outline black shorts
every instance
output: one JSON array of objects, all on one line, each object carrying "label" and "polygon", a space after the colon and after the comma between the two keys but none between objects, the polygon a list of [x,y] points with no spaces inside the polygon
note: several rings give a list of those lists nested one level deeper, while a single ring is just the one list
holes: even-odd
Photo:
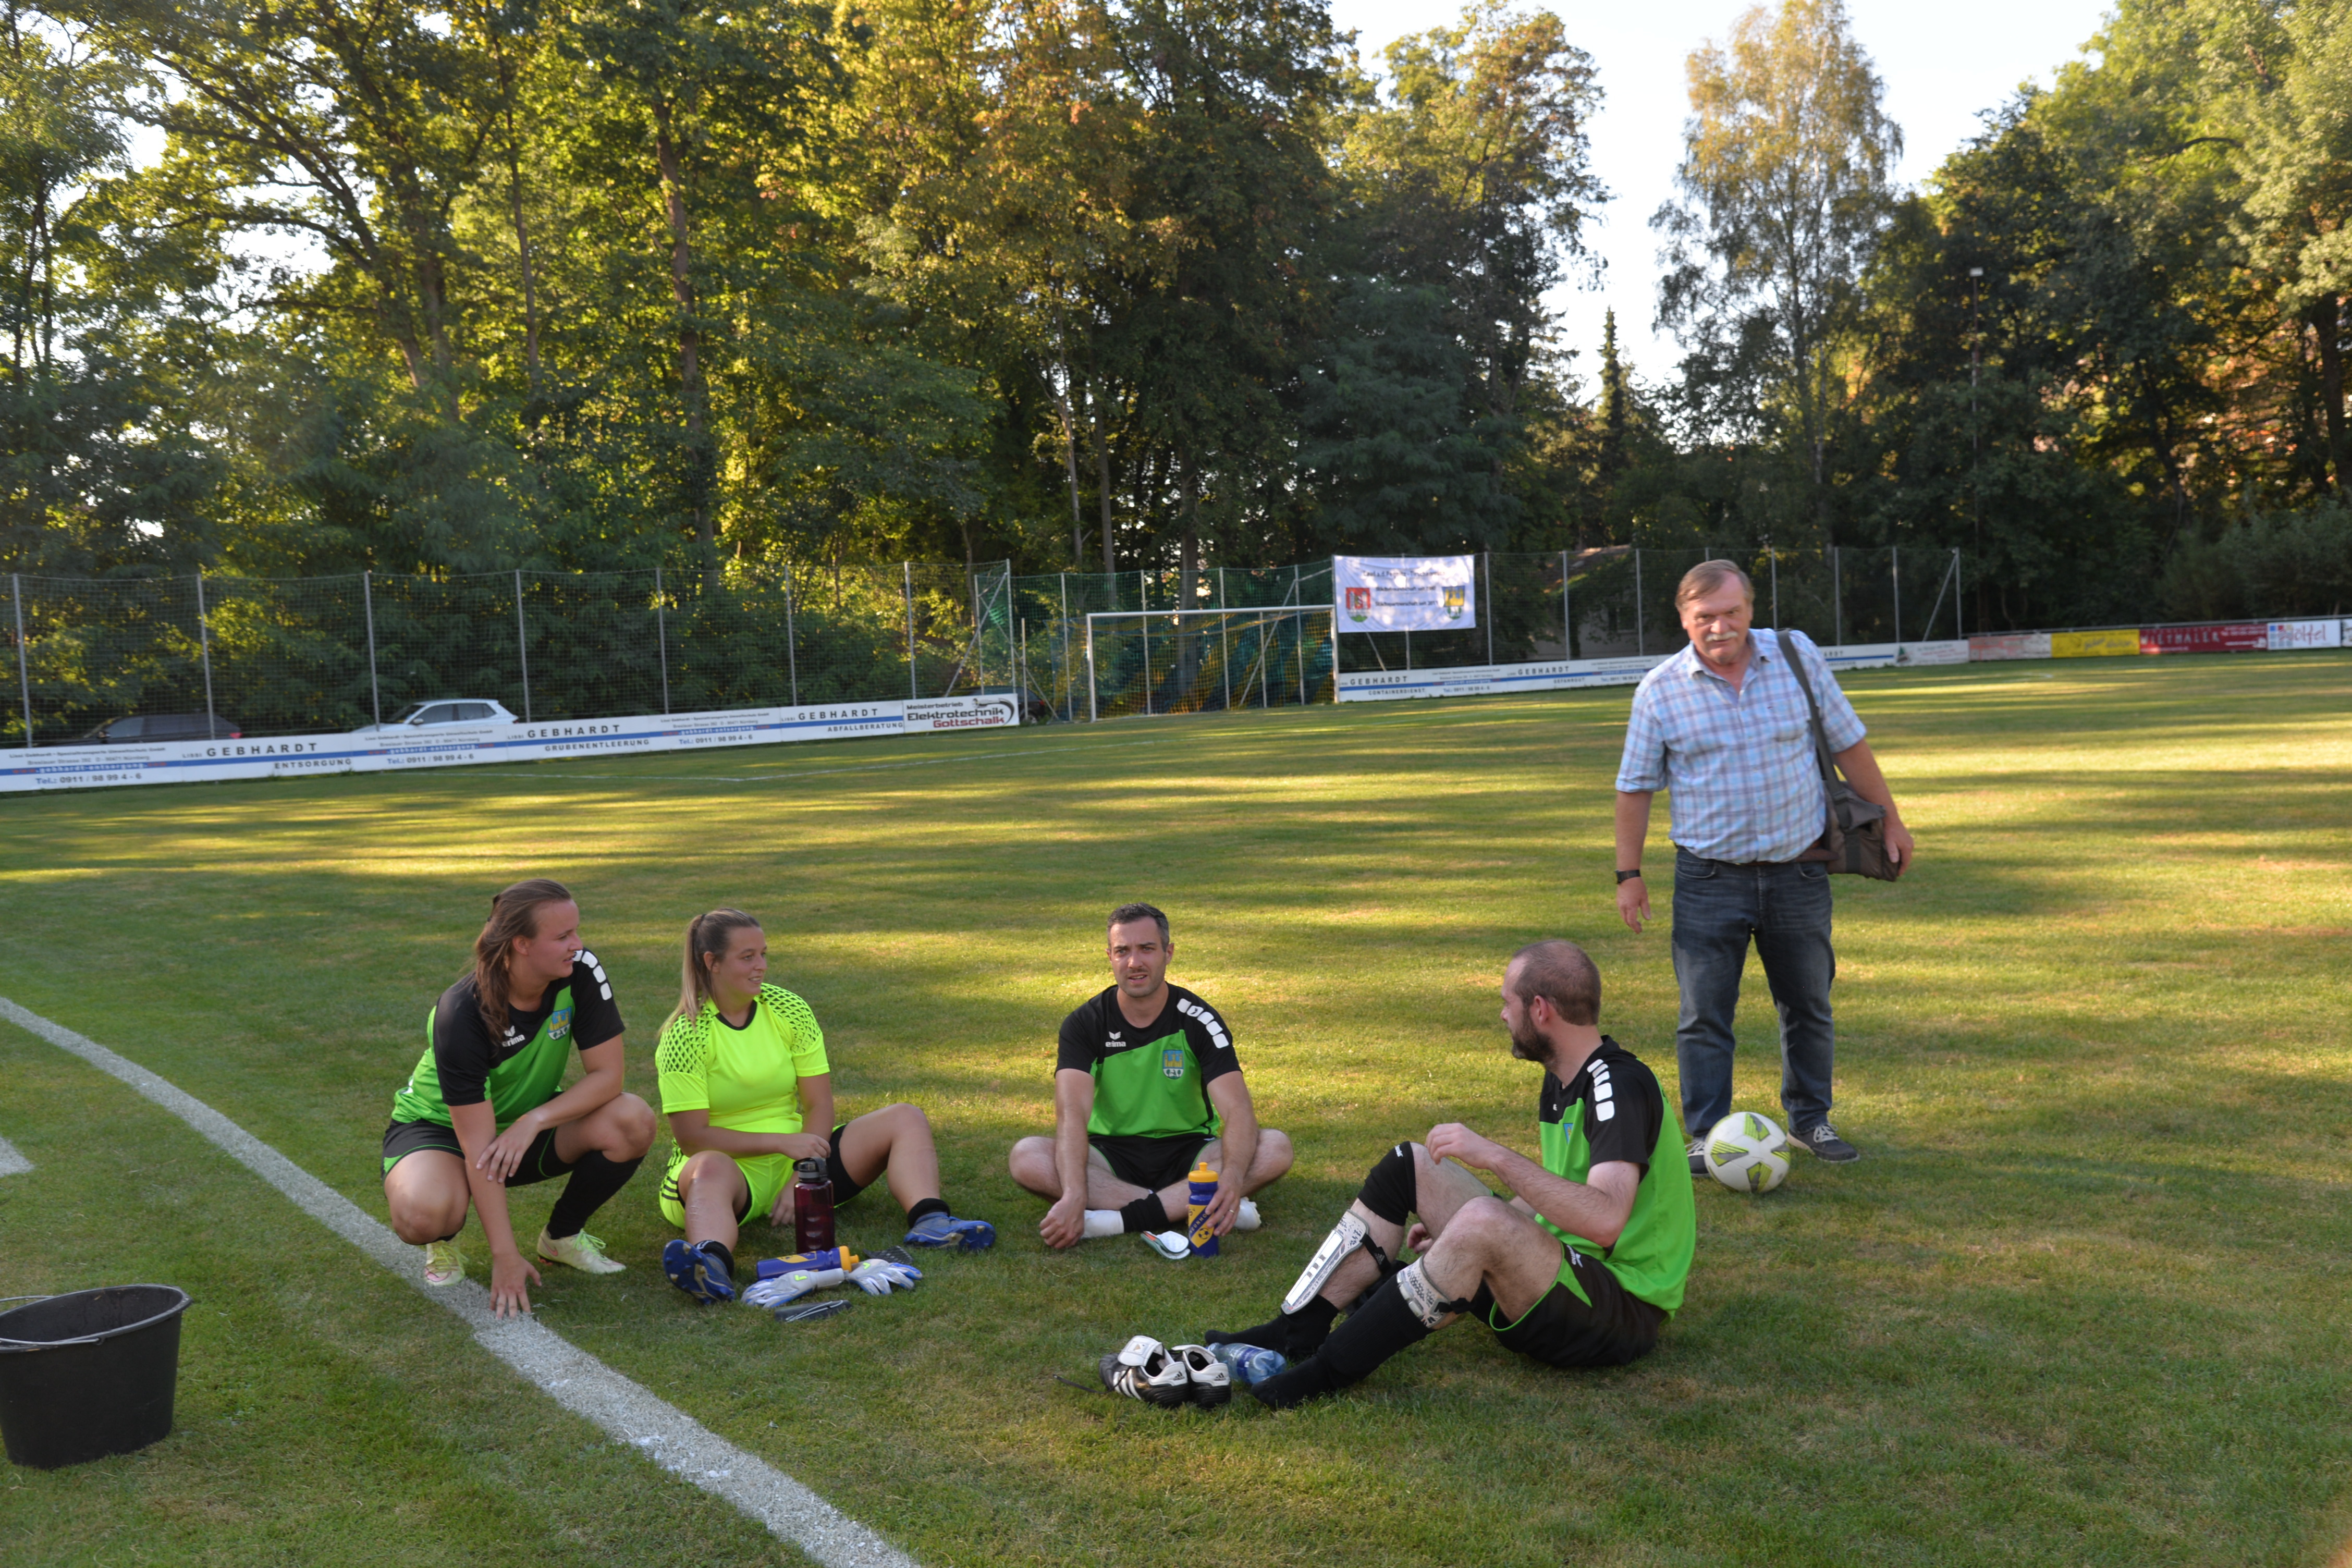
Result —
[{"label": "black shorts", "polygon": [[1637,1360],[1654,1349],[1665,1317],[1664,1311],[1628,1292],[1601,1262],[1569,1250],[1565,1262],[1590,1300],[1582,1299],[1566,1280],[1558,1281],[1534,1307],[1515,1321],[1506,1322],[1489,1289],[1483,1285],[1472,1301],[1471,1312],[1494,1329],[1498,1342],[1514,1352],[1557,1367],[1617,1366]]},{"label": "black shorts", "polygon": [[1181,1134],[1171,1136],[1137,1135],[1089,1135],[1090,1146],[1102,1153],[1113,1174],[1120,1181],[1155,1192],[1185,1181],[1200,1151],[1212,1140],[1208,1134]]},{"label": "black shorts", "polygon": [[[383,1173],[388,1175],[400,1158],[424,1150],[439,1150],[464,1159],[463,1146],[452,1128],[433,1122],[394,1121],[388,1125],[382,1142]],[[503,1184],[508,1186],[524,1186],[568,1174],[573,1165],[558,1159],[553,1149],[557,1129],[550,1128],[534,1139],[512,1174]]]}]

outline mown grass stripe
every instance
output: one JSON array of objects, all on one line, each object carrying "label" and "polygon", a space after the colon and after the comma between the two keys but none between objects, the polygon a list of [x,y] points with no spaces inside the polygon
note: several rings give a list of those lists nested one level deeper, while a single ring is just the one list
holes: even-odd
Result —
[{"label": "mown grass stripe", "polygon": [[[190,1126],[315,1219],[467,1323],[476,1341],[559,1404],[696,1487],[719,1497],[829,1568],[915,1568],[914,1561],[871,1529],[846,1516],[803,1484],[709,1431],[687,1415],[528,1317],[500,1321],[490,1313],[488,1292],[472,1279],[445,1289],[425,1286],[421,1248],[409,1247],[358,1206],[207,1105],[132,1061],[2,996],[0,1016],[118,1079]],[[4,1142],[0,1142],[0,1174],[32,1167]]]}]

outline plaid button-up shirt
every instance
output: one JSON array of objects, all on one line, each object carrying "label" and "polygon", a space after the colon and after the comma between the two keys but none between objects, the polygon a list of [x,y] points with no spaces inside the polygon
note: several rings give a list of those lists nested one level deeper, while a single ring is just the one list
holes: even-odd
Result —
[{"label": "plaid button-up shirt", "polygon": [[1739,690],[1706,668],[1693,646],[1650,671],[1636,688],[1616,788],[1621,792],[1671,792],[1671,840],[1702,858],[1735,862],[1792,860],[1817,841],[1825,826],[1826,798],[1811,738],[1808,703],[1783,654],[1804,658],[1832,752],[1843,751],[1864,738],[1864,728],[1814,644],[1801,633],[1755,628],[1750,665]]}]

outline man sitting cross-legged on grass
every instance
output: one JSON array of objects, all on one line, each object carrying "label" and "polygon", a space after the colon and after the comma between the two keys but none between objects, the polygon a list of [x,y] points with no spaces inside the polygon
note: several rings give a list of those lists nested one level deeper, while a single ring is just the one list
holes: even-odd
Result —
[{"label": "man sitting cross-legged on grass", "polygon": [[836,1207],[886,1175],[892,1196],[908,1214],[907,1244],[978,1250],[993,1245],[994,1229],[985,1221],[957,1218],[940,1196],[938,1158],[929,1121],[913,1104],[895,1103],[837,1125],[823,1033],[807,1004],[791,991],[767,984],[767,941],[756,919],[740,910],[721,909],[696,918],[687,930],[679,1006],[661,1033],[656,1054],[663,1107],[677,1139],[658,1195],[663,1217],[687,1233],[664,1247],[664,1272],[681,1290],[704,1302],[733,1299],[733,1249],[744,1218],[757,1209],[774,1226],[792,1225],[794,1161],[824,1161]]},{"label": "man sitting cross-legged on grass", "polygon": [[[623,1089],[623,1022],[604,969],[579,939],[579,907],[560,883],[532,879],[502,890],[476,942],[472,971],[446,991],[427,1020],[428,1047],[399,1094],[383,1143],[383,1182],[393,1228],[404,1241],[426,1246],[425,1283],[450,1286],[464,1278],[465,1261],[455,1242],[470,1205],[478,1214],[492,1254],[491,1304],[498,1317],[530,1310],[524,1279],[540,1280],[514,1243],[506,1189],[569,1174],[535,1247],[539,1258],[601,1275],[623,1269],[583,1227],[590,1215],[625,1186],[651,1144],[656,1124],[649,1106]],[[577,1045],[584,1077],[558,1092],[572,1050]]]},{"label": "man sitting cross-legged on grass", "polygon": [[1199,996],[1165,980],[1173,950],[1166,915],[1150,904],[1131,903],[1113,911],[1108,921],[1108,952],[1115,983],[1068,1016],[1061,1026],[1055,1072],[1055,1133],[1019,1140],[1009,1154],[1011,1173],[1024,1189],[1054,1201],[1038,1229],[1049,1246],[1063,1249],[1086,1239],[1183,1226],[1189,1197],[1188,1174],[1197,1159],[1218,1173],[1218,1186],[1204,1217],[1215,1237],[1257,1227],[1255,1205],[1245,1199],[1290,1169],[1291,1142],[1281,1131],[1259,1128],[1227,1026]]},{"label": "man sitting cross-legged on grass", "polygon": [[[1520,949],[1507,966],[1501,991],[1513,1055],[1546,1068],[1538,1106],[1539,1163],[1454,1122],[1433,1128],[1425,1145],[1399,1144],[1370,1171],[1354,1204],[1315,1256],[1274,1320],[1253,1330],[1207,1335],[1208,1342],[1262,1345],[1297,1363],[1250,1390],[1263,1403],[1284,1409],[1362,1380],[1383,1362],[1467,1311],[1487,1324],[1507,1348],[1557,1366],[1618,1365],[1646,1354],[1681,1300],[1696,1242],[1693,1192],[1656,1079],[1640,1060],[1597,1030],[1601,982],[1591,961],[1575,943],[1553,940]],[[1461,1165],[1491,1172],[1517,1194],[1506,1204]],[[1400,1269],[1390,1261],[1402,1246],[1422,1255]]]}]

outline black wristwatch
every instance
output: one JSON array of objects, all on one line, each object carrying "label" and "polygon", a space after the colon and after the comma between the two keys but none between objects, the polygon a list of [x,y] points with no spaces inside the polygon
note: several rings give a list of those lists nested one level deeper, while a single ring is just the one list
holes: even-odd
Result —
[{"label": "black wristwatch", "polygon": [[1622,885],[1626,881],[1642,877],[1642,871],[1639,868],[1628,870],[1624,869],[1616,870],[1616,880],[1619,885]]}]

